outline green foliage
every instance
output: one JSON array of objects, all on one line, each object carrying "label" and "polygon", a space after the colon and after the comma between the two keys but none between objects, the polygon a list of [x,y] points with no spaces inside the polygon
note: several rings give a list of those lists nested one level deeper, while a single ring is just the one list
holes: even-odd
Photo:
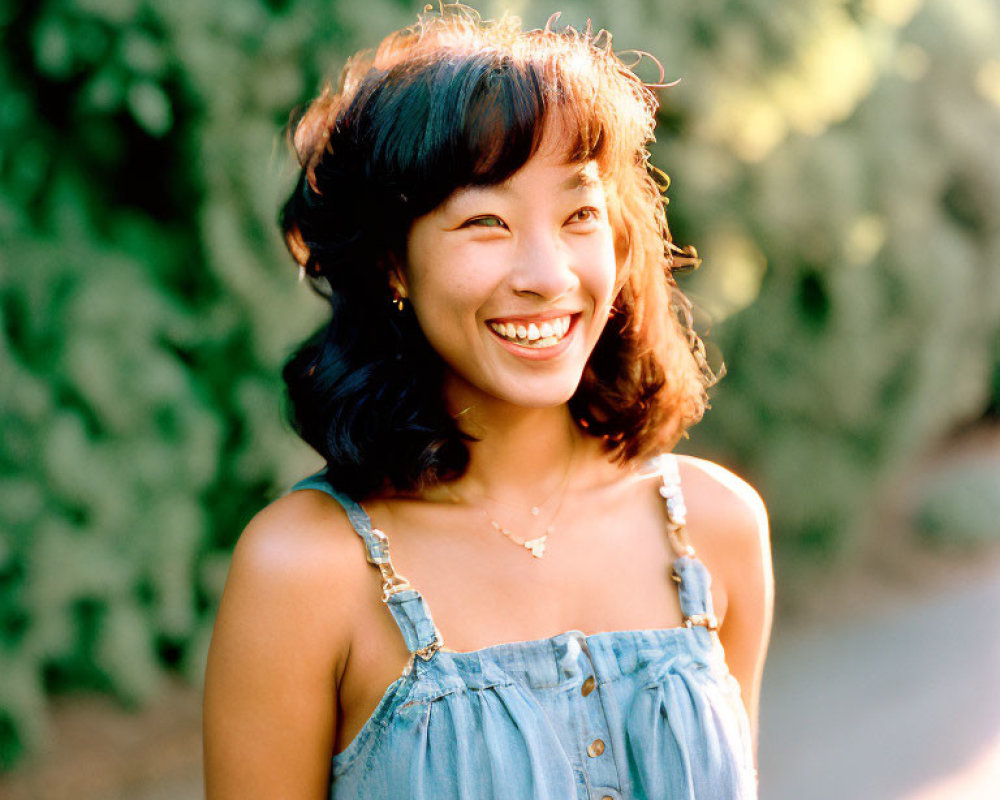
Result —
[{"label": "green foliage", "polygon": [[185,2],[155,3],[142,0],[51,0],[1,7],[0,106],[0,291],[3,428],[0,493],[0,764],[7,766],[44,737],[45,694],[79,687],[114,691],[124,702],[139,703],[156,691],[164,668],[181,668],[197,680],[233,540],[256,508],[317,463],[283,423],[278,370],[285,355],[314,326],[319,308],[298,285],[273,225],[277,207],[291,177],[281,131],[290,109],[310,98],[359,34],[370,40],[406,22],[411,12],[401,4],[368,3],[365,17],[349,20],[322,3]]},{"label": "green foliage", "polygon": [[[713,410],[694,437],[753,474],[768,499],[780,544],[832,552],[850,551],[890,473],[957,427],[980,417],[990,404],[1000,329],[1000,168],[993,154],[1000,135],[1000,107],[997,53],[1000,49],[1000,12],[991,4],[976,2],[863,3],[850,39],[865,66],[836,61],[838,81],[860,70],[867,78],[850,105],[817,115],[827,122],[820,128],[788,121],[786,135],[765,153],[733,145],[735,159],[721,169],[717,143],[698,136],[665,148],[677,166],[678,208],[709,265],[694,288],[705,295],[718,320],[716,340],[730,365]],[[810,103],[818,110],[824,87],[818,83]],[[832,22],[822,35],[838,36]]]},{"label": "green foliage", "polygon": [[[314,326],[320,308],[296,282],[273,221],[293,171],[280,134],[290,109],[306,101],[354,50],[411,21],[421,4],[394,0],[170,0],[41,0],[35,4],[0,0],[0,394],[3,408],[0,497],[0,768],[43,739],[47,693],[95,687],[137,704],[154,693],[165,668],[198,677],[233,541],[253,511],[317,463],[282,423],[278,374],[284,355]],[[859,525],[885,474],[927,443],[1000,402],[999,165],[994,155],[1000,121],[1000,18],[987,0],[704,0],[565,2],[563,22],[610,27],[618,48],[648,48],[682,84],[665,92],[657,160],[675,178],[671,219],[678,241],[698,243],[707,267],[687,283],[706,310],[730,370],[692,444],[746,470],[770,503],[779,546],[837,550]],[[549,9],[510,2],[532,25],[544,22]],[[650,80],[660,76],[648,59],[636,68]]]},{"label": "green foliage", "polygon": [[914,515],[915,528],[925,539],[937,547],[951,549],[970,549],[1000,541],[1000,459],[983,458],[942,472],[923,488],[921,499]]}]

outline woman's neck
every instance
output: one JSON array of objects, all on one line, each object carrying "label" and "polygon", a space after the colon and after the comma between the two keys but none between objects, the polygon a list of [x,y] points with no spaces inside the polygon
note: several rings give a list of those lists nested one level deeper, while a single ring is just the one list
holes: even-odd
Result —
[{"label": "woman's neck", "polygon": [[456,484],[469,492],[527,506],[537,502],[539,497],[556,490],[567,478],[583,454],[588,437],[579,430],[566,405],[537,409],[507,406],[502,409],[471,408],[456,418],[463,430],[476,438],[469,443],[470,461],[465,475]]}]

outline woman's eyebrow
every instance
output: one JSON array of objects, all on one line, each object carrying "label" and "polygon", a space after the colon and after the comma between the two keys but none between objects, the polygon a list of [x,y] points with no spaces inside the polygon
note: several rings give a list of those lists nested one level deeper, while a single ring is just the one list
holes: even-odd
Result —
[{"label": "woman's eyebrow", "polygon": [[565,191],[569,191],[589,188],[600,184],[600,178],[595,174],[595,170],[590,164],[582,166],[561,183],[560,188]]},{"label": "woman's eyebrow", "polygon": [[455,207],[456,205],[460,207],[464,204],[474,202],[478,198],[502,187],[500,185],[490,185],[486,186],[467,186],[457,189],[442,203],[441,208],[447,210]]}]

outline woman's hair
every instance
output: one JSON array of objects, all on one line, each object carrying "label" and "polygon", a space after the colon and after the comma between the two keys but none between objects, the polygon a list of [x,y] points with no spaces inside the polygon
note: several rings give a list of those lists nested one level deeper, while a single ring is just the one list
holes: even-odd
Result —
[{"label": "woman's hair", "polygon": [[328,86],[294,125],[292,140],[302,171],[280,217],[288,250],[331,306],[331,321],[303,345],[284,368],[294,427],[327,460],[327,478],[337,488],[357,498],[391,487],[406,489],[460,477],[468,463],[467,438],[447,411],[442,394],[444,363],[425,339],[411,311],[399,312],[393,304],[387,273],[405,258],[406,237],[414,220],[434,209],[459,187],[498,184],[513,175],[537,151],[545,126],[556,117],[572,134],[566,150],[571,163],[595,160],[606,189],[619,266],[614,313],[594,349],[569,408],[579,426],[603,440],[610,454],[623,462],[669,449],[704,412],[710,375],[701,342],[691,327],[689,303],[677,289],[671,270],[697,262],[696,254],[672,245],[664,211],[664,175],[648,164],[658,102],[653,93],[612,51],[610,34],[564,28],[522,31],[516,17],[486,23],[464,6],[446,4],[434,13],[425,12],[414,26],[388,36],[375,51],[358,53],[346,66],[338,90]]}]

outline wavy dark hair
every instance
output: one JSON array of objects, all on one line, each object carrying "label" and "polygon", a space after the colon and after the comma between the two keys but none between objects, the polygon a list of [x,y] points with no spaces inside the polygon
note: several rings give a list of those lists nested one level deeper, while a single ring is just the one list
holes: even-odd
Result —
[{"label": "wavy dark hair", "polygon": [[292,141],[302,172],[279,217],[288,249],[313,286],[331,304],[331,321],[297,351],[284,368],[292,421],[300,436],[325,458],[331,484],[358,499],[389,488],[410,489],[460,477],[468,464],[467,438],[444,407],[443,362],[427,342],[411,312],[399,313],[392,306],[388,273],[405,255],[406,237],[413,221],[438,206],[458,187],[501,183],[525,164],[539,146],[546,123],[556,115],[575,136],[567,145],[570,162],[596,161],[607,192],[619,263],[614,315],[599,340],[568,407],[581,429],[604,440],[610,456],[625,461],[667,450],[702,416],[712,375],[690,320],[690,305],[677,288],[671,271],[698,261],[693,249],[681,250],[672,244],[664,211],[664,175],[650,165],[647,145],[652,139],[658,102],[653,92],[612,51],[610,34],[564,28],[522,31],[516,17],[485,23],[466,7],[448,4],[348,61],[338,89],[328,86],[293,125]]}]

